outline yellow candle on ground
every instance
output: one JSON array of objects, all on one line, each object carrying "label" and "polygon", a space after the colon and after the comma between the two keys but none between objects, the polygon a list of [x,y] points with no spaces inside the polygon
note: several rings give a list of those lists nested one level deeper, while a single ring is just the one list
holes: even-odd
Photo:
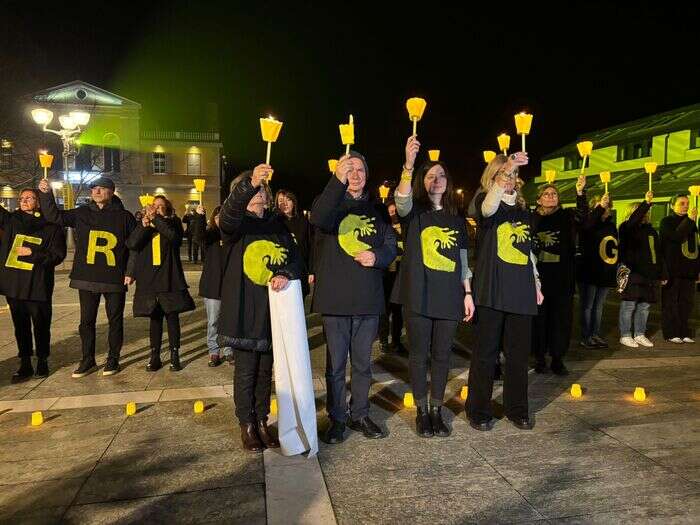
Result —
[{"label": "yellow candle on ground", "polygon": [[127,416],[132,416],[136,414],[137,407],[135,402],[128,402],[126,405],[125,411]]},{"label": "yellow candle on ground", "polygon": [[582,389],[580,384],[572,384],[570,393],[573,398],[581,398],[582,396]]},{"label": "yellow candle on ground", "polygon": [[642,387],[636,387],[634,391],[633,396],[634,400],[640,402],[645,401],[646,397],[646,393],[644,388]]},{"label": "yellow candle on ground", "polygon": [[461,390],[460,391],[460,396],[461,400],[466,400],[468,397],[468,386],[462,386]]},{"label": "yellow candle on ground", "polygon": [[40,426],[43,422],[43,415],[41,411],[36,411],[31,413],[31,425],[34,426]]},{"label": "yellow candle on ground", "polygon": [[413,395],[410,391],[404,394],[403,403],[405,408],[415,408],[415,404]]},{"label": "yellow candle on ground", "polygon": [[195,414],[199,414],[203,413],[204,409],[204,402],[201,400],[196,400],[193,407]]}]

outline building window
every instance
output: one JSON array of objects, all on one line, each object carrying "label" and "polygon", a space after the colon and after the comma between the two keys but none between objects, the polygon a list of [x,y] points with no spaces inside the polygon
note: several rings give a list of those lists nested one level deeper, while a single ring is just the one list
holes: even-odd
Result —
[{"label": "building window", "polygon": [[165,153],[161,152],[154,152],[152,155],[153,170],[153,174],[166,174],[166,157]]},{"label": "building window", "polygon": [[577,153],[571,153],[565,157],[565,168],[564,166],[565,171],[577,169],[580,169],[582,165],[582,157]]},{"label": "building window", "polygon": [[190,176],[197,176],[201,175],[201,153],[188,153],[187,160],[187,174]]},{"label": "building window", "polygon": [[2,140],[0,143],[0,169],[13,169],[13,145],[11,141],[6,140]]},{"label": "building window", "polygon": [[120,172],[120,149],[115,148],[104,147],[104,172]]},{"label": "building window", "polygon": [[622,144],[618,146],[618,151],[617,162],[643,158],[651,156],[653,140],[652,137]]}]

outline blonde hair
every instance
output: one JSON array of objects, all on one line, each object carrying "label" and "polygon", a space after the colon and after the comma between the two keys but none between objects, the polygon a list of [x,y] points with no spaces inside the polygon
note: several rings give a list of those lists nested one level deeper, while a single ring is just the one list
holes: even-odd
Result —
[{"label": "blonde hair", "polygon": [[[499,154],[490,161],[483,172],[480,181],[482,190],[487,193],[495,183],[495,179],[500,170],[506,163],[508,159],[505,155]],[[519,178],[519,168],[516,167],[513,171],[515,178],[516,206],[526,210],[526,203],[524,198],[522,195],[522,188],[524,185],[524,181]]]},{"label": "blonde hair", "polygon": [[[626,210],[625,217],[625,221],[629,220],[631,216],[638,208],[641,204],[641,202],[636,202],[629,205]],[[649,222],[648,217],[649,219],[649,212],[647,212],[647,213],[643,219],[642,222],[643,223]]]},{"label": "blonde hair", "polygon": [[539,201],[542,196],[546,190],[551,188],[555,190],[557,194],[558,201],[556,209],[553,211],[557,211],[561,207],[560,198],[560,194],[558,189],[556,185],[552,183],[546,183],[539,186],[538,188],[536,202],[536,213],[542,214],[543,207],[540,205]]}]

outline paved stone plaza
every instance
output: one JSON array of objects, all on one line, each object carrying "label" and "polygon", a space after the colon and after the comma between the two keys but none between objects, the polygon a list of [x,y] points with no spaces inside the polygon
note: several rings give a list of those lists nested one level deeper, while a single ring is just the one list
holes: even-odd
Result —
[{"label": "paved stone plaza", "polygon": [[[133,319],[129,302],[121,373],[109,378],[96,373],[78,381],[69,377],[80,356],[77,292],[67,287],[67,275],[60,274],[54,299],[53,341],[50,377],[13,385],[9,380],[18,363],[9,313],[0,313],[0,523],[425,523],[617,523],[621,522],[696,523],[700,522],[700,345],[665,344],[660,337],[658,310],[650,315],[651,338],[658,345],[652,350],[617,349],[614,304],[608,304],[605,329],[612,349],[591,351],[572,346],[569,362],[572,373],[568,378],[531,375],[531,403],[536,422],[535,430],[524,433],[502,419],[491,433],[476,433],[466,422],[458,392],[465,382],[472,332],[464,328],[452,362],[448,412],[454,431],[450,438],[419,439],[413,431],[414,411],[402,408],[402,396],[408,389],[407,358],[375,350],[372,416],[391,433],[387,439],[369,442],[353,432],[342,445],[321,447],[318,459],[282,458],[274,453],[253,456],[242,451],[233,414],[231,366],[208,368],[203,307],[182,317],[183,371],[147,373],[148,336],[146,319]],[[324,428],[324,346],[317,316],[308,317],[320,428]],[[98,329],[98,365],[105,360],[106,319],[101,311]],[[577,401],[567,393],[572,382],[582,383],[585,396]],[[647,388],[648,400],[637,404],[631,395],[635,385]],[[46,422],[37,428],[29,425],[31,411],[42,410]],[[195,292],[200,273],[191,264],[186,274]],[[128,401],[138,402],[138,413],[127,418],[123,406]],[[205,400],[205,412],[195,415],[191,407],[196,399]],[[501,403],[499,386],[495,393],[495,404]]]}]

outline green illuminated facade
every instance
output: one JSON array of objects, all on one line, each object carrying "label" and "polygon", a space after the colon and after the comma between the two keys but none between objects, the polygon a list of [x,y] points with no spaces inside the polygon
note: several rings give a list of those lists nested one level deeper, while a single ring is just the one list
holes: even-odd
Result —
[{"label": "green illuminated facade", "polygon": [[[604,193],[604,186],[600,181],[600,171],[610,171],[612,175],[609,190],[614,202],[618,224],[623,221],[628,204],[642,200],[648,188],[648,176],[644,169],[645,162],[655,162],[659,165],[653,177],[653,189],[656,203],[668,203],[671,197],[680,193],[688,193],[688,186],[700,184],[700,104],[686,107],[581,135],[573,142],[543,157],[540,175],[526,185],[523,191],[529,203],[535,203],[537,187],[545,182],[545,170],[554,170],[563,206],[575,205],[575,182],[580,173],[582,160],[575,144],[585,140],[593,141],[594,148],[586,168],[588,197]],[[652,221],[657,227],[660,219],[668,213],[668,206],[656,206],[652,207]]]}]

